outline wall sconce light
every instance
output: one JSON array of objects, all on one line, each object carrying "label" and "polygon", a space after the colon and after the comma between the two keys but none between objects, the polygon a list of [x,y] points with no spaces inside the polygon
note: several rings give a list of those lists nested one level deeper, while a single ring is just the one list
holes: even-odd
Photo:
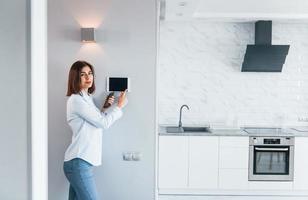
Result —
[{"label": "wall sconce light", "polygon": [[95,42],[95,29],[93,28],[81,28],[81,41],[85,43],[94,42]]}]

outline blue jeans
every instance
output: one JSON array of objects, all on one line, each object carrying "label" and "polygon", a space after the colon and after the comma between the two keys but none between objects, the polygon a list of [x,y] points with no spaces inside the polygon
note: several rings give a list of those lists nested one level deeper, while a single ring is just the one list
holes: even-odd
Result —
[{"label": "blue jeans", "polygon": [[66,177],[70,183],[69,192],[69,200],[98,200],[98,194],[96,188],[95,182],[93,176],[93,166],[89,163],[80,158],[76,158],[69,161],[64,162],[63,168]]}]

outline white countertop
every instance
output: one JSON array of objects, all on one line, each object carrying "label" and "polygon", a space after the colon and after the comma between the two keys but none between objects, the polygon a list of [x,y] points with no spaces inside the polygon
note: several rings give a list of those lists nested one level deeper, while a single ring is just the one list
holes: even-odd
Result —
[{"label": "white countertop", "polygon": [[[289,127],[277,128],[276,127],[277,131],[268,131],[260,130],[264,128],[265,127],[256,127],[252,128],[252,127],[247,128],[253,131],[249,131],[247,132],[242,128],[210,128],[211,132],[199,132],[169,133],[165,130],[167,126],[175,126],[173,125],[160,125],[159,128],[159,135],[162,136],[247,136],[269,136],[273,137],[288,136],[293,137],[291,136],[302,137],[308,137],[308,127]],[[256,130],[252,130],[253,129],[257,129]],[[258,131],[259,128],[260,131]]]}]

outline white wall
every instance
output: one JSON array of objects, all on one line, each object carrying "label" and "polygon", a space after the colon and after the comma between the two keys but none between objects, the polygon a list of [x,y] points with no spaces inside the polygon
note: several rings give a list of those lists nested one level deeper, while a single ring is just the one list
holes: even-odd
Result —
[{"label": "white wall", "polygon": [[261,126],[302,125],[307,125],[307,122],[298,122],[298,117],[308,117],[308,44],[307,40],[308,30],[308,24],[273,23],[273,44],[291,44],[282,73],[246,73],[240,72],[247,44],[254,44],[254,23],[238,23],[199,21],[191,22],[169,22],[163,21],[160,26],[160,39],[158,87],[159,101],[159,123],[178,124],[179,109],[182,104],[187,104],[191,107],[189,111],[183,110],[183,124],[201,124],[208,123],[213,126],[234,126],[257,125]]},{"label": "white wall", "polygon": [[[112,1],[94,0],[87,1],[81,0],[70,0],[66,1],[56,0],[49,0],[48,5],[48,55],[49,133],[49,200],[62,200],[67,199],[68,191],[68,183],[63,174],[62,165],[65,150],[71,140],[71,132],[66,122],[66,89],[68,72],[72,63],[78,59],[84,59],[93,64],[96,70],[96,78],[97,90],[95,96],[96,101],[99,106],[106,95],[105,91],[105,77],[110,76],[123,75],[131,78],[132,92],[128,94],[129,103],[125,109],[123,118],[119,121],[103,135],[103,165],[95,169],[95,175],[99,193],[103,199],[116,200],[146,200],[154,199],[155,161],[155,119],[156,55],[156,0],[132,0],[128,1],[116,0]],[[80,26],[93,26],[98,28],[97,35],[99,41],[95,44],[80,44]],[[143,159],[139,162],[129,162],[121,160],[123,151],[140,151]]]},{"label": "white wall", "polygon": [[0,102],[0,132],[1,136],[0,145],[0,155],[1,159],[0,166],[0,199],[21,200],[30,199],[29,195],[30,177],[30,113],[26,111],[30,110],[30,84],[29,45],[29,7],[30,3],[26,0],[7,0],[0,3],[0,21],[1,26],[0,31],[0,53],[1,65],[0,69],[1,73],[0,84],[1,97]]}]

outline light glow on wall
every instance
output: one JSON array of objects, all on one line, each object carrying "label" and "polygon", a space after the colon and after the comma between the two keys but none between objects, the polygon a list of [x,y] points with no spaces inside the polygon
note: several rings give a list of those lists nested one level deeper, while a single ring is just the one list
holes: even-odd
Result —
[{"label": "light glow on wall", "polygon": [[108,0],[99,0],[101,1],[95,0],[86,0],[88,1],[80,0],[68,0],[63,2],[68,5],[66,5],[66,6],[73,17],[80,26],[81,27],[92,27],[96,29],[102,25],[103,23],[104,18],[104,14],[106,10],[108,7]]},{"label": "light glow on wall", "polygon": [[104,55],[104,51],[101,45],[97,43],[81,43],[81,46],[78,52],[77,53],[77,57],[80,58],[87,60],[88,60],[92,58],[95,59],[93,58],[102,57],[100,56]]}]

